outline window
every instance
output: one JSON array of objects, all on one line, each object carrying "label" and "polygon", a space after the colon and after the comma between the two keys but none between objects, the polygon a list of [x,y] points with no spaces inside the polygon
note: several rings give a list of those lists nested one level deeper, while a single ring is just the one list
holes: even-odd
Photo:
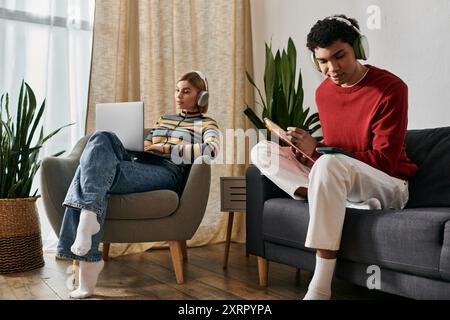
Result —
[{"label": "window", "polygon": [[[11,107],[15,105],[22,80],[26,80],[34,91],[39,105],[46,98],[46,108],[43,122],[44,130],[48,133],[61,126],[71,123],[76,124],[65,129],[52,138],[41,152],[41,157],[47,156],[62,150],[70,151],[78,139],[84,135],[85,128],[92,46],[93,24],[95,0],[0,0],[0,94],[8,92],[10,96]],[[53,233],[42,210],[42,204],[38,201],[41,217],[42,234],[45,247],[53,246],[56,238]],[[36,177],[33,190],[39,186],[39,177]]]}]

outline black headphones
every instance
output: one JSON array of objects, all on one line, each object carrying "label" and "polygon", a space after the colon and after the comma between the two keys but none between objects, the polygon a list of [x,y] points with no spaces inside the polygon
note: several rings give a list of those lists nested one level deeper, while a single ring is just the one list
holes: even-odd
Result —
[{"label": "black headphones", "polygon": [[202,72],[198,71],[192,71],[194,72],[202,79],[205,85],[206,90],[205,91],[201,91],[198,93],[197,100],[197,106],[201,107],[205,107],[208,103],[209,98],[208,85],[206,77]]},{"label": "black headphones", "polygon": [[[355,40],[353,44],[353,51],[354,49],[356,59],[367,60],[369,56],[369,44],[366,36],[355,26],[349,20],[342,17],[336,16],[331,16],[324,19],[331,20],[335,20],[343,22],[354,29],[358,33],[358,37]],[[314,51],[311,54],[311,60],[316,69],[321,72],[319,63],[316,58]]]}]

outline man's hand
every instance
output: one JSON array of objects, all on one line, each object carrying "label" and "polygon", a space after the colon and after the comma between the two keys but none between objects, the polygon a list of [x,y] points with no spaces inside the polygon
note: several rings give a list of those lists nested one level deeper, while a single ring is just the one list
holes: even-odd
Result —
[{"label": "man's hand", "polygon": [[164,153],[164,151],[163,146],[159,145],[152,145],[148,146],[145,146],[144,149],[145,152],[152,151],[150,152]]},{"label": "man's hand", "polygon": [[309,156],[313,156],[312,155],[318,143],[316,139],[311,136],[308,132],[302,129],[297,128],[289,127],[287,131],[287,135],[291,138],[291,142]]},{"label": "man's hand", "polygon": [[313,164],[314,164],[310,159],[306,158],[303,154],[293,147],[291,147],[291,150],[294,154],[297,160],[302,164],[310,168],[312,168]]}]

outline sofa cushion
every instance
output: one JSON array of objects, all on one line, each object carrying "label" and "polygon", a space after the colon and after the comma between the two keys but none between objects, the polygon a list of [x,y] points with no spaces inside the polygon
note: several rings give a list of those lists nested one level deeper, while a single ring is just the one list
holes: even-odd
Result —
[{"label": "sofa cushion", "polygon": [[445,128],[414,130],[408,131],[406,137],[407,153],[411,160],[420,167],[416,175],[410,179],[409,187],[410,195],[407,207],[411,208],[416,207],[450,207],[450,127]]},{"label": "sofa cushion", "polygon": [[[339,256],[352,261],[372,265],[372,264],[391,269],[440,279],[440,258],[442,247],[444,229],[446,222],[450,220],[450,208],[428,208],[426,209],[385,210],[365,210],[347,209],[347,210]],[[312,250],[304,247],[309,219],[309,210],[306,202],[279,198],[267,200],[264,207],[263,218],[263,236],[264,240],[306,250]]]}]

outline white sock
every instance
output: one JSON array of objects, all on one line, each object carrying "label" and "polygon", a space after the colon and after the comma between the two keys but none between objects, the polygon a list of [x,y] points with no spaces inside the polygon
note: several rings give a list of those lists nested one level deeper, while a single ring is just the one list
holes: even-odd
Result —
[{"label": "white sock", "polygon": [[97,220],[97,216],[94,212],[82,209],[80,215],[79,226],[78,224],[76,238],[72,246],[71,245],[71,250],[75,255],[82,256],[86,255],[91,248],[91,244],[92,236],[100,231],[100,225]]},{"label": "white sock", "polygon": [[69,293],[69,297],[77,299],[82,299],[91,296],[94,292],[98,278],[98,277],[104,266],[104,261],[103,260],[96,262],[89,262],[81,261],[79,271],[79,288]]},{"label": "white sock", "polygon": [[335,266],[336,262],[336,259],[326,259],[316,256],[316,265],[313,277],[309,285],[307,294],[305,295],[304,300],[329,300],[331,297],[331,285]]}]

